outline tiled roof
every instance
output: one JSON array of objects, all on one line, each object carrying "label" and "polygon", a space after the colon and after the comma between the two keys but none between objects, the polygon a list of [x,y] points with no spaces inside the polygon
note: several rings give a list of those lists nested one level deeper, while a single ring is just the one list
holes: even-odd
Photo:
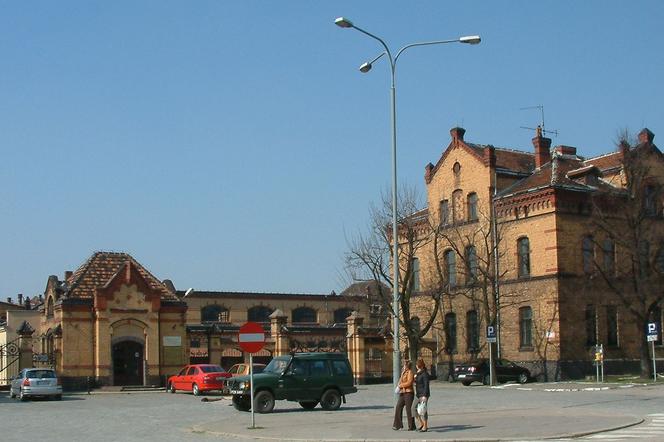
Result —
[{"label": "tiled roof", "polygon": [[[291,299],[295,298],[299,299],[324,298],[329,300],[332,299],[337,299],[342,300],[341,296],[334,293],[330,294],[317,294],[295,293],[281,293],[259,292],[220,291],[203,291],[193,290],[190,294],[185,297],[189,298],[263,298]],[[177,290],[176,294],[181,298],[185,296],[186,291]]]},{"label": "tiled roof", "polygon": [[68,288],[67,297],[90,298],[94,297],[95,290],[104,286],[123,268],[125,264],[131,263],[135,265],[141,275],[150,287],[161,293],[161,298],[166,299],[177,300],[175,294],[169,291],[165,285],[128,254],[115,252],[96,252],[65,281]]},{"label": "tiled roof", "polygon": [[587,165],[593,165],[603,171],[609,169],[617,168],[621,166],[622,157],[620,152],[611,152],[613,153],[606,154],[593,158],[586,159],[584,163]]},{"label": "tiled roof", "polygon": [[519,181],[499,193],[498,197],[510,195],[527,191],[551,186],[567,188],[572,190],[585,191],[592,191],[593,188],[577,182],[567,177],[567,173],[571,171],[577,170],[583,166],[582,160],[562,156],[557,159],[557,170],[552,184],[552,163],[550,162],[542,166],[539,170],[535,170],[530,176]]},{"label": "tiled roof", "polygon": [[533,153],[518,151],[515,150],[495,149],[496,159],[496,167],[507,169],[513,171],[528,173],[533,171],[535,167],[535,158]]}]

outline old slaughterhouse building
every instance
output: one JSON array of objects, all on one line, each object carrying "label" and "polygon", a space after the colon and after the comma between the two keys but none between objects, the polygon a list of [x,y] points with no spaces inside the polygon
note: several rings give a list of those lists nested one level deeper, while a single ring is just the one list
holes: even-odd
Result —
[{"label": "old slaughterhouse building", "polygon": [[[467,142],[464,128],[452,128],[451,141],[435,164],[427,164],[425,174],[428,207],[416,216],[428,225],[422,231],[431,238],[412,255],[414,286],[424,294],[436,291],[443,294],[443,307],[433,331],[424,340],[424,346],[437,348],[439,372],[443,374],[456,363],[487,356],[486,325],[496,326],[499,332],[493,354],[530,367],[533,374],[543,379],[578,378],[592,373],[596,347],[601,344],[606,372],[639,371],[644,349],[646,323],[652,320],[661,324],[662,278],[664,271],[664,223],[663,210],[664,158],[653,142],[654,134],[645,128],[633,146],[623,142],[619,148],[593,158],[584,158],[574,146],[553,146],[538,127],[531,152],[527,152]],[[420,313],[426,317],[427,301],[420,301]],[[661,351],[661,336],[657,342],[657,357]]]}]

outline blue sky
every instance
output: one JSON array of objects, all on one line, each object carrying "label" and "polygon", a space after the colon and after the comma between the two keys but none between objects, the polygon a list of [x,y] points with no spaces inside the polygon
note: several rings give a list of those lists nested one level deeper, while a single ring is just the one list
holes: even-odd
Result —
[{"label": "blue sky", "polygon": [[75,269],[97,250],[128,251],[160,278],[170,278],[181,289],[327,293],[343,289],[343,255],[347,248],[345,236],[363,229],[368,221],[368,206],[390,184],[389,79],[387,64],[379,62],[369,74],[358,73],[357,66],[381,52],[376,42],[353,30],[337,28],[332,21],[342,15],[385,39],[394,50],[409,43],[479,33],[484,40],[477,46],[456,44],[414,49],[401,57],[397,75],[399,180],[423,188],[424,165],[435,162],[449,141],[449,128],[461,124],[469,141],[531,151],[532,133],[519,127],[539,124],[539,111],[520,108],[544,104],[547,128],[560,131],[553,143],[577,146],[581,155],[592,156],[611,150],[618,130],[647,127],[664,138],[663,1],[364,2],[140,1],[36,1],[0,3],[0,269],[0,297],[43,293],[48,275]]}]

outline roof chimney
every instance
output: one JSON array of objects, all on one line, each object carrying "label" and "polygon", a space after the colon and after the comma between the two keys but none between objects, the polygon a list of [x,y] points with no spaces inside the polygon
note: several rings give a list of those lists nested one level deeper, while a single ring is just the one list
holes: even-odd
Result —
[{"label": "roof chimney", "polygon": [[644,143],[652,144],[654,137],[654,133],[653,133],[647,128],[645,128],[640,131],[638,135],[638,139],[640,144],[646,144]]},{"label": "roof chimney", "polygon": [[544,137],[543,138],[541,126],[537,126],[536,132],[536,136],[532,140],[533,145],[535,150],[535,167],[538,169],[546,163],[551,161],[551,155],[550,151],[552,139]]},{"label": "roof chimney", "polygon": [[432,163],[428,163],[425,167],[425,180],[426,184],[429,184],[431,182],[432,174],[434,167]]},{"label": "roof chimney", "polygon": [[576,155],[576,148],[571,146],[559,145],[554,148],[555,151],[562,155]]},{"label": "roof chimney", "polygon": [[464,129],[460,127],[455,127],[450,130],[450,133],[452,137],[452,138],[455,142],[458,141],[463,141],[464,139],[465,129]]},{"label": "roof chimney", "polygon": [[19,293],[18,295],[17,293],[18,305],[22,305],[23,303],[23,294]]},{"label": "roof chimney", "polygon": [[11,297],[7,297],[7,303],[11,303],[10,304],[12,303],[12,299]]},{"label": "roof chimney", "polygon": [[67,282],[67,281],[73,274],[73,272],[69,270],[64,272],[64,281]]}]

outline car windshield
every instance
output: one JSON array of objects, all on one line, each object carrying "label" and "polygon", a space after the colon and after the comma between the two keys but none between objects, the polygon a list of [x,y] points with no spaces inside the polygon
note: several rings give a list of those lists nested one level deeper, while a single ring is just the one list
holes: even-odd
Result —
[{"label": "car windshield", "polygon": [[211,373],[224,372],[223,368],[219,366],[213,365],[209,365],[207,366],[201,366],[200,369],[205,373]]},{"label": "car windshield", "polygon": [[30,370],[32,371],[28,371],[26,377],[32,379],[47,379],[56,378],[55,372],[51,370]]},{"label": "car windshield", "polygon": [[263,372],[266,373],[282,374],[290,362],[290,358],[283,359],[281,358],[274,358],[263,370]]}]

